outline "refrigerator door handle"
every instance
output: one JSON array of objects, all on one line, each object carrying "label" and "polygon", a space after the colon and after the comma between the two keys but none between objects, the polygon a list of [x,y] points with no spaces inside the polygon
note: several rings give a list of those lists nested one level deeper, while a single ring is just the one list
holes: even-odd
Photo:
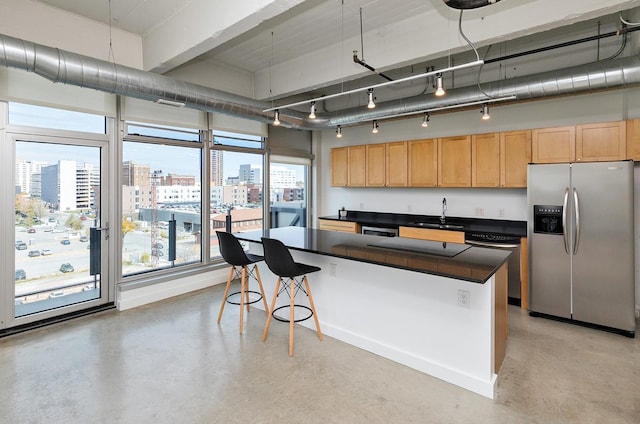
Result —
[{"label": "refrigerator door handle", "polygon": [[569,191],[569,188],[565,188],[565,192],[563,202],[562,221],[563,229],[563,233],[564,247],[567,254],[569,254],[569,248],[567,234],[567,211]]},{"label": "refrigerator door handle", "polygon": [[580,236],[580,207],[578,194],[576,189],[573,187],[574,206],[575,210],[575,217],[574,236],[573,255],[576,255],[579,246]]}]

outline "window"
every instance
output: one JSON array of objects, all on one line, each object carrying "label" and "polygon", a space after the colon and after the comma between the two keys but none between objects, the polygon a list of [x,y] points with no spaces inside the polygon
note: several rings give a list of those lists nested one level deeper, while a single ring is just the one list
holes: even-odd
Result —
[{"label": "window", "polygon": [[59,109],[16,103],[9,103],[9,123],[13,125],[33,126],[34,127],[86,132],[100,134],[106,134],[106,120],[105,116],[96,115]]},{"label": "window", "polygon": [[[128,125],[128,131],[136,131],[142,128],[145,135],[140,137],[140,132],[136,132],[135,142],[126,138],[123,146],[122,179],[122,275],[138,274],[164,268],[200,262],[202,223],[201,215],[202,201],[201,166],[202,144],[191,143],[198,130],[191,130]],[[165,139],[171,143],[165,144],[157,138]],[[167,138],[173,135],[182,139]]]},{"label": "window", "polygon": [[308,190],[307,177],[310,164],[308,159],[291,157],[273,156],[270,167],[270,224],[272,228],[276,228],[288,226],[298,226],[305,227],[307,224],[307,208]]}]

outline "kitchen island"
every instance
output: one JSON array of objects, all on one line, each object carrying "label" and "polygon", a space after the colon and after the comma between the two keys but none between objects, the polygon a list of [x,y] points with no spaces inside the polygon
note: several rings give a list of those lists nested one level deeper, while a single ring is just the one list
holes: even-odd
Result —
[{"label": "kitchen island", "polygon": [[[295,227],[237,233],[239,239],[249,241],[251,253],[262,254],[260,238],[264,236],[279,239],[290,248],[295,260],[321,267],[321,271],[309,277],[322,333],[488,397],[494,398],[497,373],[504,357],[507,332],[507,252],[464,245],[399,238],[387,238]],[[272,293],[277,279],[262,262],[259,266],[266,294]],[[312,328],[312,323],[306,321],[299,324]],[[279,299],[277,306],[283,305],[287,299]]]}]

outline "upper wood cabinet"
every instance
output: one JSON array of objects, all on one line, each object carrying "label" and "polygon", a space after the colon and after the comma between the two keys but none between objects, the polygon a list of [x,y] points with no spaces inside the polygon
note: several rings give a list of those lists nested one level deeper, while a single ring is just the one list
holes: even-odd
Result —
[{"label": "upper wood cabinet", "polygon": [[575,161],[575,126],[562,127],[538,129],[532,130],[532,163],[563,163]]},{"label": "upper wood cabinet", "polygon": [[366,146],[366,187],[383,187],[386,183],[386,174],[385,170],[386,166],[386,144],[371,144]]},{"label": "upper wood cabinet", "polygon": [[472,168],[472,187],[497,187],[501,186],[501,164],[503,161],[501,155],[500,137],[498,133],[485,134],[473,135],[471,144]]},{"label": "upper wood cabinet", "polygon": [[501,183],[501,187],[520,188],[527,188],[527,165],[531,162],[532,154],[531,141],[532,135],[530,130],[518,131],[504,132],[500,133]]},{"label": "upper wood cabinet", "polygon": [[408,186],[413,187],[436,187],[438,182],[437,176],[438,162],[438,146],[437,139],[428,139],[424,140],[416,140],[408,142]]},{"label": "upper wood cabinet", "polygon": [[331,148],[331,186],[347,186],[348,180],[348,168],[347,164],[348,160],[348,153],[346,147],[342,147],[338,148]]},{"label": "upper wood cabinet", "polygon": [[631,159],[635,161],[640,161],[640,119],[636,119],[634,120],[630,120],[626,122],[627,151],[626,159]]},{"label": "upper wood cabinet", "polygon": [[576,126],[576,160],[586,162],[624,160],[627,154],[626,139],[626,125],[623,120],[618,122],[612,122],[582,125]]},{"label": "upper wood cabinet", "polygon": [[386,186],[391,187],[406,187],[408,183],[408,144],[405,140],[401,142],[392,142],[386,144]]},{"label": "upper wood cabinet", "polygon": [[471,136],[458,136],[438,139],[438,185],[441,187],[471,187]]},{"label": "upper wood cabinet", "polygon": [[366,184],[366,145],[360,145],[358,146],[351,146],[347,147],[348,155],[348,186],[353,187],[364,187]]}]

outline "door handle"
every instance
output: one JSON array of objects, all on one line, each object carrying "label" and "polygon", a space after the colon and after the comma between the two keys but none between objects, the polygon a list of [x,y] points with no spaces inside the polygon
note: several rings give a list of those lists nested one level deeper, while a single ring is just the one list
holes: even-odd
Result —
[{"label": "door handle", "polygon": [[568,201],[569,189],[565,187],[565,192],[563,202],[562,220],[563,230],[563,236],[565,251],[568,255],[570,253],[569,248],[567,236],[567,211]]},{"label": "door handle", "polygon": [[580,238],[580,210],[579,199],[577,191],[575,188],[573,188],[574,204],[576,221],[575,219],[574,236],[573,255],[576,255],[578,249]]},{"label": "door handle", "polygon": [[105,240],[108,240],[109,238],[109,227],[107,222],[105,227],[101,227],[95,228],[96,230],[101,232],[104,231],[105,231]]}]

